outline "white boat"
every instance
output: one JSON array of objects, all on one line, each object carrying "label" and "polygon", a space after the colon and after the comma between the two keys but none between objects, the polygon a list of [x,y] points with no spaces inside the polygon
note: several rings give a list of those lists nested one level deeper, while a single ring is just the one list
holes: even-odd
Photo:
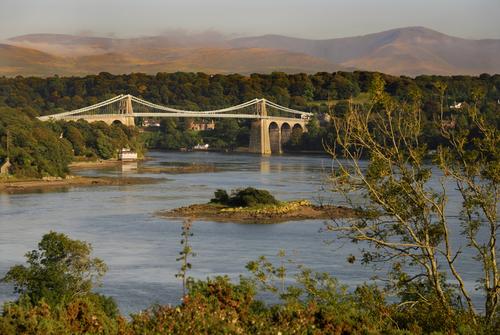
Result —
[{"label": "white boat", "polygon": [[193,148],[193,150],[208,150],[209,146],[209,144],[197,144],[199,145],[195,145]]}]

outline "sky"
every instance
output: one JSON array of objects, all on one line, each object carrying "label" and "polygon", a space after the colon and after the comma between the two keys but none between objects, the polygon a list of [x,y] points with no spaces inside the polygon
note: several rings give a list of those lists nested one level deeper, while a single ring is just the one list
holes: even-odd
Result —
[{"label": "sky", "polygon": [[424,26],[450,35],[473,39],[488,38],[500,38],[500,0],[0,0],[0,39],[31,33],[62,33],[100,36],[133,37],[162,34],[167,31],[180,30],[196,33],[208,31],[214,31],[233,36],[246,36],[268,34],[280,34],[297,37],[320,39],[361,35],[406,26]]}]

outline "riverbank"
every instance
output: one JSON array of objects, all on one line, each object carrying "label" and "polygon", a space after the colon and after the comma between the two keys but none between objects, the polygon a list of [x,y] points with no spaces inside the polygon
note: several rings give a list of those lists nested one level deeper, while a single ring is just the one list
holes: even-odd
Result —
[{"label": "riverbank", "polygon": [[133,177],[94,177],[70,176],[66,178],[37,179],[29,180],[10,180],[0,181],[0,192],[7,193],[22,193],[41,192],[76,187],[101,186],[119,186],[145,184],[153,184],[159,181],[157,178]]},{"label": "riverbank", "polygon": [[109,159],[111,160],[107,160],[85,161],[75,161],[71,163],[70,163],[68,167],[72,170],[90,169],[94,169],[105,168],[114,167],[119,165],[123,162],[115,159]]},{"label": "riverbank", "polygon": [[187,218],[207,220],[219,222],[250,223],[268,224],[295,221],[315,219],[334,219],[354,217],[360,214],[357,211],[346,207],[329,205],[321,206],[314,205],[306,200],[299,200],[295,201],[283,202],[277,205],[271,205],[251,207],[239,207],[235,208],[213,203],[203,204],[195,204],[188,206],[160,212],[156,213],[161,217]]}]

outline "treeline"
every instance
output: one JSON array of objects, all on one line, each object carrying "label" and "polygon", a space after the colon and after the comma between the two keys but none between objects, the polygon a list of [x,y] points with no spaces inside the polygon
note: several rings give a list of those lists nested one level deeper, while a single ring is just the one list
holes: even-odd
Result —
[{"label": "treeline", "polygon": [[45,123],[28,116],[25,110],[14,109],[6,107],[0,107],[0,165],[9,160],[11,165],[10,172],[14,176],[24,178],[38,178],[52,176],[64,177],[68,172],[68,164],[76,159],[84,159],[93,160],[98,158],[105,159],[116,157],[118,150],[124,147],[128,147],[141,152],[143,147],[138,139],[138,131],[120,124],[107,125],[103,121],[90,124],[84,121],[72,122],[66,122],[62,121]]},{"label": "treeline", "polygon": [[[380,75],[386,84],[384,91],[402,103],[410,103],[415,96],[419,96],[422,112],[423,139],[433,150],[442,140],[438,134],[435,120],[444,112],[446,117],[454,122],[464,122],[460,110],[449,109],[450,105],[461,102],[465,103],[480,102],[479,111],[489,122],[500,126],[500,75],[462,76],[421,76],[414,78],[393,76],[362,71],[290,75],[282,73],[242,75],[209,75],[202,73],[173,73],[113,75],[105,73],[83,77],[17,78],[0,78],[0,105],[21,109],[30,116],[45,115],[88,106],[120,94],[132,94],[155,103],[193,110],[213,109],[233,105],[259,97],[263,97],[288,107],[315,113],[321,117],[327,114],[344,115],[349,106],[360,109],[367,103],[369,89],[374,77]],[[161,133],[150,134],[147,140],[150,146],[168,149],[177,149],[194,145],[203,142],[216,149],[227,150],[247,144],[249,124],[243,121],[220,121],[215,131],[195,132],[188,130],[182,120],[163,121]],[[309,133],[294,137],[286,146],[285,150],[323,150],[323,142],[331,141],[333,131],[328,121],[318,124],[314,121],[308,127]],[[444,85],[446,89],[441,102],[439,85]]]},{"label": "treeline", "polygon": [[[120,94],[131,94],[155,103],[192,109],[204,109],[228,106],[259,97],[263,97],[282,105],[314,112],[325,111],[328,106],[319,104],[310,105],[311,101],[343,100],[356,97],[362,92],[367,92],[376,73],[356,71],[354,72],[319,73],[313,75],[276,73],[268,74],[253,74],[249,76],[234,75],[209,75],[202,73],[159,73],[155,76],[138,73],[125,75],[115,75],[104,73],[82,77],[60,77],[40,78],[32,77],[0,78],[0,104],[15,108],[28,108],[33,115],[45,115],[64,110],[71,110],[94,104]],[[483,111],[489,113],[495,112],[495,105],[500,97],[500,75],[490,75],[484,74],[478,77],[466,76],[420,76],[413,79],[405,76],[398,77],[380,74],[386,83],[386,92],[404,101],[417,91],[423,96],[424,111],[429,115],[439,111],[439,103],[436,99],[435,82],[442,82],[446,84],[445,104],[449,105],[454,102],[472,102],[471,91],[482,91],[485,97]]]}]

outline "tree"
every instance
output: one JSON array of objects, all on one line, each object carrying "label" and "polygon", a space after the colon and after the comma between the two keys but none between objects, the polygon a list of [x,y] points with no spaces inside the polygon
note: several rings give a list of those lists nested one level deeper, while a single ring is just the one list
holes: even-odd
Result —
[{"label": "tree", "polygon": [[96,147],[98,155],[104,159],[108,159],[112,158],[115,154],[115,151],[109,137],[105,135],[102,131],[98,131],[96,141]]},{"label": "tree", "polygon": [[[469,241],[468,248],[473,248],[478,252],[483,272],[482,278],[477,278],[483,283],[486,299],[486,321],[491,324],[496,314],[500,288],[495,254],[496,244],[499,174],[499,137],[497,128],[488,127],[477,118],[476,135],[463,131],[455,134],[443,132],[449,140],[447,146],[441,145],[438,163],[445,177],[440,179],[440,190],[428,186],[432,176],[432,169],[425,161],[428,150],[421,140],[422,136],[420,98],[416,91],[410,103],[400,104],[384,91],[384,80],[379,76],[375,76],[371,89],[371,102],[368,108],[358,111],[348,110],[344,118],[333,118],[337,142],[328,149],[335,161],[336,166],[332,180],[334,190],[340,192],[352,206],[359,206],[359,193],[368,201],[361,204],[367,215],[347,222],[333,222],[326,227],[338,236],[369,245],[363,252],[363,262],[392,261],[392,287],[398,289],[403,298],[402,307],[425,306],[431,308],[435,305],[441,307],[444,320],[460,309],[460,305],[452,299],[455,286],[466,303],[466,310],[473,322],[477,323],[479,315],[461,273],[455,265],[462,255],[463,249],[454,250],[450,237],[453,226],[447,213],[446,177],[457,183],[464,200],[462,215],[463,232]],[[487,226],[486,243],[482,244],[477,240],[477,231],[482,226]],[[451,275],[453,287],[447,282],[444,271]]]},{"label": "tree", "polygon": [[67,138],[71,143],[73,147],[74,153],[75,155],[80,156],[84,155],[86,150],[85,145],[85,141],[82,135],[76,126],[70,125],[66,128],[65,134],[64,134],[66,139]]},{"label": "tree", "polygon": [[192,278],[188,276],[188,272],[192,266],[189,260],[190,257],[195,257],[196,255],[193,250],[189,242],[190,238],[194,235],[191,231],[193,221],[190,219],[186,219],[183,223],[182,227],[182,231],[181,235],[182,237],[181,241],[182,249],[179,253],[180,256],[175,260],[181,262],[181,266],[178,273],[174,276],[181,279],[182,285],[183,297],[185,297],[187,292],[187,286],[192,282]]},{"label": "tree", "polygon": [[100,281],[107,269],[103,261],[98,258],[91,258],[92,247],[86,242],[71,239],[65,234],[51,232],[44,235],[38,246],[38,250],[34,250],[26,254],[27,265],[14,265],[1,281],[13,283],[15,292],[20,294],[21,298],[28,299],[31,303],[36,304],[43,299],[52,306],[78,297],[90,295],[92,288],[100,284]]},{"label": "tree", "polygon": [[[461,215],[463,234],[466,238],[469,246],[476,251],[477,259],[483,264],[483,275],[479,282],[485,296],[485,311],[487,322],[491,324],[498,311],[498,306],[500,298],[500,274],[497,262],[496,238],[499,227],[498,214],[500,175],[500,133],[495,124],[488,123],[478,109],[478,101],[484,97],[484,92],[476,91],[472,93],[473,103],[465,112],[466,123],[462,126],[458,125],[454,128],[444,127],[446,120],[440,119],[442,137],[447,139],[449,146],[439,146],[438,162],[440,167],[449,178],[453,180],[463,200],[463,205]],[[481,237],[480,230],[487,231],[486,237]],[[444,95],[444,91],[440,91],[440,95]]]}]

